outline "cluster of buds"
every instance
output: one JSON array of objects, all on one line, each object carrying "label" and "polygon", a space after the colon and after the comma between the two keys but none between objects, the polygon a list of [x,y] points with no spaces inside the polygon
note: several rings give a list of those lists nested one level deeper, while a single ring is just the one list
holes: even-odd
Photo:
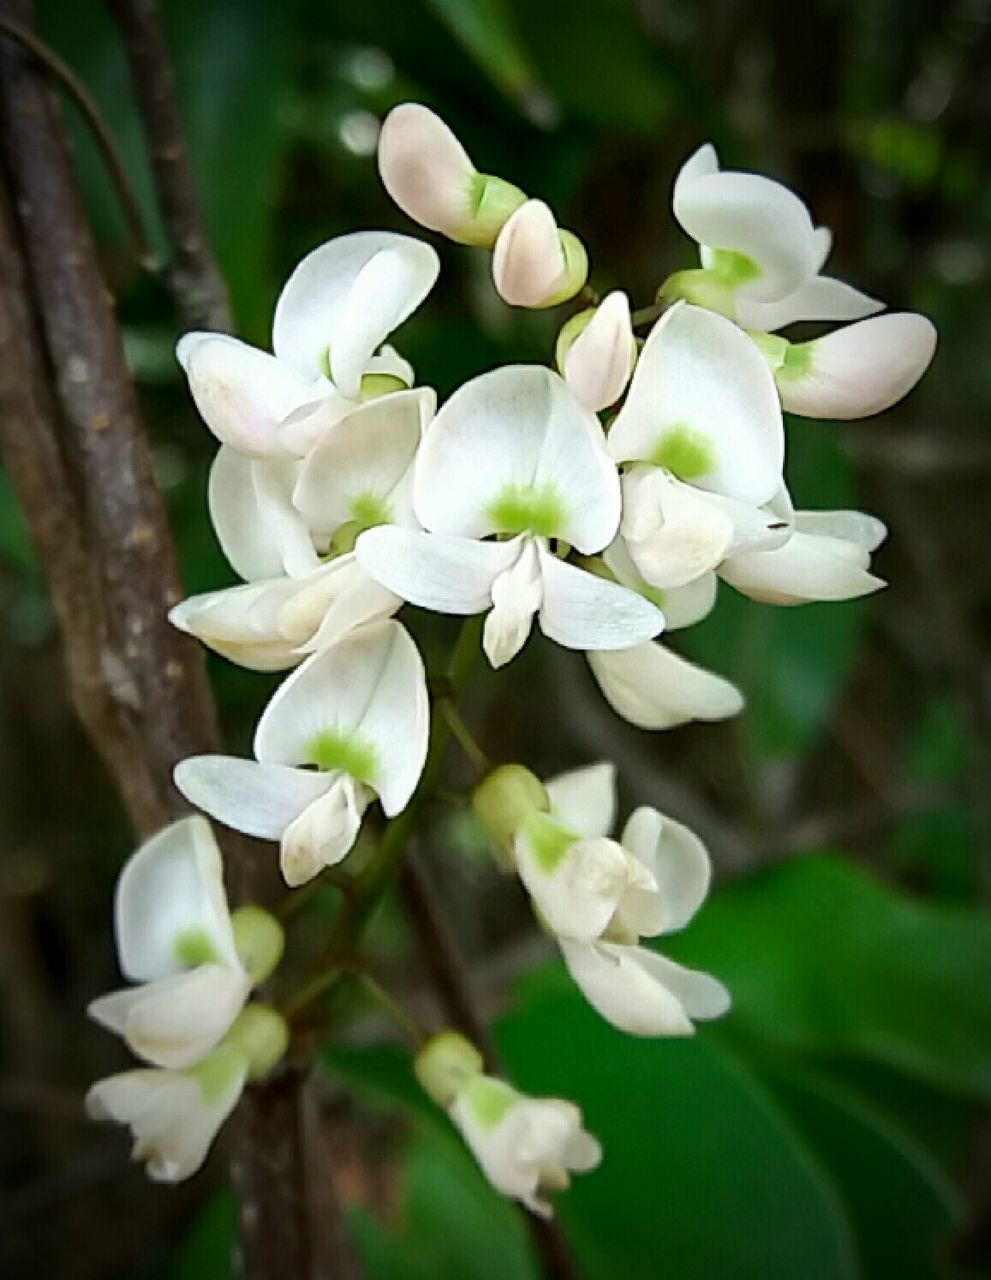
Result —
[{"label": "cluster of buds", "polygon": [[[434,247],[397,233],[346,234],[310,252],[290,276],[275,306],[271,354],[212,332],[185,335],[177,352],[198,410],[220,444],[210,475],[209,506],[218,541],[243,584],[184,600],[171,619],[227,659],[258,671],[292,670],[260,715],[250,760],[211,755],[181,761],[175,783],[191,803],[227,826],[279,844],[285,882],[298,887],[349,856],[370,805],[395,818],[416,792],[429,750],[430,700],[423,660],[397,614],[404,602],[451,615],[483,615],[482,648],[493,668],[511,663],[536,626],[554,644],[582,652],[606,701],[631,724],[655,730],[737,714],[744,700],[733,684],[668,650],[657,636],[705,618],[722,583],[756,600],[779,605],[850,599],[879,589],[870,556],[886,535],[881,522],[858,511],[796,511],[785,484],[785,413],[846,419],[881,412],[912,388],[932,358],[936,335],[923,316],[885,313],[877,301],[822,273],[831,238],[790,190],[764,177],[722,170],[710,145],[687,160],[674,184],[674,217],[698,245],[701,265],[671,276],[641,313],[617,290],[599,300],[587,286],[589,253],[546,206],[503,179],[478,172],[454,133],[427,108],[408,103],[392,111],[381,131],[379,165],[386,190],[414,220],[452,240],[491,252],[494,287],[511,306],[549,308],[583,293],[581,308],[564,320],[546,365],[506,365],[469,380],[441,405],[387,339],[428,296],[441,266]],[[473,805],[502,867],[519,877],[574,981],[600,1016],[633,1036],[681,1036],[730,1007],[721,982],[668,960],[643,942],[682,928],[701,906],[711,881],[708,853],[692,831],[649,806],[636,809],[615,839],[615,771],[602,762],[543,783],[520,764],[497,767],[476,786]],[[275,1013],[244,1001],[272,967],[277,946],[247,948],[224,904],[210,828],[195,818],[170,829],[134,856],[118,891],[118,934],[124,973],[151,985],[96,1002],[92,1011],[156,1067],[95,1086],[93,1110],[131,1121],[155,1177],[189,1174],[246,1080],[269,1068],[284,1049]],[[451,1032],[430,1040],[415,1064],[426,1091],[448,1111],[495,1187],[543,1213],[542,1192],[595,1165],[601,1153],[570,1102],[526,1098],[484,1072],[477,1051]],[[793,344],[777,331],[797,320],[844,323],[821,338]],[[154,870],[154,898],[133,892]]]}]

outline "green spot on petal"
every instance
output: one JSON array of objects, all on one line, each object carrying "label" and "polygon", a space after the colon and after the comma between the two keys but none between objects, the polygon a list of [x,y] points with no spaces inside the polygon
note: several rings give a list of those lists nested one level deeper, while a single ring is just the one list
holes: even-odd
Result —
[{"label": "green spot on petal", "polygon": [[353,520],[358,527],[358,532],[381,525],[390,523],[392,518],[391,511],[387,502],[376,494],[369,492],[354,495],[350,502],[350,509]]},{"label": "green spot on petal", "polygon": [[650,459],[652,463],[665,469],[678,478],[687,481],[695,480],[715,469],[715,457],[710,438],[686,425],[679,424],[667,429],[663,434]]},{"label": "green spot on petal", "polygon": [[814,342],[796,344],[789,344],[782,361],[775,371],[775,377],[779,380],[796,380],[808,376],[812,368]]},{"label": "green spot on petal", "polygon": [[547,537],[555,536],[565,517],[565,509],[554,487],[550,485],[507,485],[489,505],[487,511],[498,532],[513,534],[528,532]]},{"label": "green spot on petal", "polygon": [[217,956],[211,940],[203,928],[194,927],[182,931],[177,935],[173,943],[173,952],[178,963],[187,968],[191,968],[216,961]]},{"label": "green spot on petal", "polygon": [[524,823],[523,832],[534,860],[541,871],[545,874],[552,874],[564,859],[572,845],[579,839],[574,833],[568,830],[547,813],[537,812],[531,814]]},{"label": "green spot on petal", "polygon": [[507,1083],[481,1074],[463,1088],[462,1096],[470,1109],[475,1120],[482,1129],[489,1130],[494,1129],[517,1102],[520,1095]]},{"label": "green spot on petal", "polygon": [[730,286],[736,286],[759,278],[761,273],[756,263],[746,255],[733,250],[717,249],[712,251],[710,263],[708,269],[721,281]]},{"label": "green spot on petal", "polygon": [[323,730],[310,742],[308,759],[322,771],[343,771],[359,782],[370,785],[377,769],[377,751],[371,743],[362,741],[354,735],[341,733],[335,730]]}]

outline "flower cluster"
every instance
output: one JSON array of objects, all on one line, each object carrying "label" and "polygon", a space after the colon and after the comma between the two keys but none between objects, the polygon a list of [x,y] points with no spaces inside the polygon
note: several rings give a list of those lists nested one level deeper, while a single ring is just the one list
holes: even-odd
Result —
[{"label": "flower cluster", "polygon": [[[293,668],[258,720],[251,760],[200,755],[178,765],[175,784],[192,804],[228,826],[280,845],[283,878],[297,887],[347,858],[373,802],[391,819],[407,808],[425,770],[431,725],[427,677],[414,640],[394,616],[405,602],[450,615],[484,615],[481,646],[493,668],[511,663],[536,627],[555,644],[584,653],[604,697],[620,716],[646,730],[733,716],[743,705],[738,689],[668,650],[656,637],[707,616],[721,582],[756,600],[779,605],[849,599],[882,587],[869,565],[886,529],[859,511],[796,511],[784,481],[785,414],[847,419],[881,412],[905,394],[925,371],[936,344],[932,325],[920,315],[883,313],[882,304],[822,272],[832,239],[790,190],[763,176],[721,170],[712,146],[699,148],[674,181],[673,215],[698,246],[700,265],[671,276],[641,312],[618,290],[600,300],[588,285],[589,254],[546,205],[501,178],[479,172],[452,131],[427,108],[408,103],[392,111],[380,132],[379,167],[386,190],[414,221],[457,242],[490,250],[494,287],[508,305],[546,309],[582,295],[547,364],[502,366],[465,382],[442,406],[387,340],[429,294],[441,266],[433,247],[397,233],[346,234],[312,251],[292,273],[275,306],[271,354],[215,333],[186,334],[177,351],[199,413],[220,444],[210,475],[209,508],[217,538],[243,584],[184,600],[171,620],[231,661],[263,672]],[[520,764],[501,765],[479,781],[473,805],[502,866],[517,876],[590,1006],[621,1031],[640,1036],[683,1035],[729,1008],[729,994],[714,977],[682,968],[642,942],[684,927],[704,901],[711,877],[707,851],[693,832],[649,806],[636,809],[615,838],[615,771],[605,762],[542,783]],[[148,985],[97,1001],[91,1012],[158,1068],[99,1084],[92,1093],[93,1110],[131,1121],[155,1177],[190,1173],[246,1080],[273,1062],[252,1060],[237,1033],[257,971],[247,968],[223,900],[210,830],[197,819],[174,826],[134,856],[117,893],[122,969]],[[543,1213],[542,1192],[595,1165],[601,1153],[570,1102],[526,1098],[485,1072],[474,1048],[450,1031],[428,1041],[415,1062],[424,1089],[448,1111],[495,1187]],[[796,321],[843,323],[823,336],[795,344],[777,331]],[[134,888],[154,878],[154,898]]]}]

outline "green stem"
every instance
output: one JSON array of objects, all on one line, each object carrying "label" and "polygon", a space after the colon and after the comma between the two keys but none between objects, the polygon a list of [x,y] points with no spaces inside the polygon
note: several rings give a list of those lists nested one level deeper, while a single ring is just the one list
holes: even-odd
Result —
[{"label": "green stem", "polygon": [[490,759],[474,737],[457,708],[448,696],[438,700],[438,709],[447,722],[447,726],[458,745],[480,775],[490,772],[492,765]]},{"label": "green stem", "polygon": [[[292,1018],[335,985],[367,923],[394,878],[407,843],[414,831],[421,812],[436,790],[446,747],[451,735],[451,727],[437,702],[433,709],[429,747],[425,767],[418,786],[406,809],[389,822],[376,849],[360,875],[355,878],[353,892],[345,905],[323,956],[319,973],[288,1001],[285,1012]],[[456,705],[480,645],[482,618],[470,617],[463,623],[449,661],[448,674],[450,692],[446,701]]]},{"label": "green stem", "polygon": [[642,327],[654,323],[663,313],[667,308],[668,304],[665,300],[634,311],[631,315],[631,324],[633,328]]},{"label": "green stem", "polygon": [[392,994],[368,972],[360,971],[353,975],[366,994],[400,1029],[409,1040],[414,1050],[418,1050],[422,1045],[426,1037],[424,1032],[406,1012]]}]

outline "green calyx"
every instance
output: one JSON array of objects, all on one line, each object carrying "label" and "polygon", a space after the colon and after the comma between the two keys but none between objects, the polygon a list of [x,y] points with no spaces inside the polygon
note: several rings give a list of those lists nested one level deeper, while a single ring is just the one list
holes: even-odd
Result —
[{"label": "green calyx", "polygon": [[478,819],[497,849],[507,849],[531,815],[549,811],[550,803],[546,790],[538,778],[521,764],[507,764],[499,767],[486,776],[473,792],[472,807]]},{"label": "green calyx", "polygon": [[548,813],[534,812],[527,816],[521,829],[532,857],[540,870],[547,875],[552,874],[565,859],[569,851],[579,838],[576,834],[564,827]]},{"label": "green calyx", "polygon": [[288,1026],[280,1014],[270,1006],[259,1003],[247,1004],[228,1032],[220,1047],[236,1051],[248,1065],[248,1077],[252,1082],[264,1078],[285,1055],[289,1042]]},{"label": "green calyx", "polygon": [[483,1067],[483,1057],[474,1045],[459,1033],[449,1030],[432,1036],[416,1054],[413,1064],[417,1080],[429,1097],[439,1106],[447,1108],[466,1085],[481,1074]]},{"label": "green calyx", "polygon": [[709,436],[684,424],[675,424],[664,431],[651,454],[650,461],[655,465],[663,468],[678,478],[687,481],[695,480],[714,470],[716,460]]},{"label": "green calyx", "polygon": [[520,1098],[519,1093],[507,1083],[489,1076],[479,1075],[468,1083],[462,1093],[462,1099],[470,1110],[473,1118],[481,1129],[488,1131],[495,1129]]},{"label": "green calyx", "polygon": [[589,265],[587,252],[581,240],[573,233],[567,230],[559,230],[558,235],[564,262],[564,270],[561,286],[540,304],[540,310],[558,305],[575,296],[584,286],[587,280]]},{"label": "green calyx", "polygon": [[558,333],[555,345],[555,365],[563,377],[566,356],[576,340],[587,327],[596,313],[596,308],[590,307],[575,313],[564,323]]},{"label": "green calyx", "polygon": [[564,505],[553,485],[507,485],[488,506],[487,512],[498,532],[510,534],[529,532],[542,536],[553,537],[563,523],[565,516]]},{"label": "green calyx", "polygon": [[730,319],[734,318],[734,291],[732,286],[716,272],[701,267],[675,273],[667,279],[657,292],[657,301],[662,302],[672,302],[680,300],[720,313]]},{"label": "green calyx", "polygon": [[468,195],[468,205],[464,222],[460,226],[446,230],[450,238],[460,243],[488,249],[492,247],[504,223],[526,200],[526,194],[513,184],[495,176],[476,172],[471,178]]},{"label": "green calyx", "polygon": [[205,1104],[209,1105],[219,1102],[232,1087],[244,1068],[245,1062],[244,1055],[239,1048],[225,1041],[193,1066],[186,1068],[183,1074],[195,1080],[199,1086],[202,1099]]},{"label": "green calyx", "polygon": [[809,375],[813,362],[814,341],[802,343],[792,343],[779,335],[748,330],[748,335],[761,352],[778,382],[801,379]]},{"label": "green calyx", "polygon": [[363,741],[355,735],[328,729],[320,732],[311,741],[308,751],[308,760],[323,772],[343,771],[359,782],[371,784],[377,769],[377,752],[373,744]]},{"label": "green calyx", "polygon": [[237,954],[254,987],[266,981],[281,960],[285,944],[284,930],[276,918],[262,908],[248,905],[239,909],[232,914],[231,921]]},{"label": "green calyx", "polygon": [[178,963],[187,969],[218,961],[218,957],[211,940],[205,930],[199,927],[194,927],[179,932],[173,942],[173,953]]},{"label": "green calyx", "polygon": [[397,375],[383,373],[363,374],[361,379],[358,399],[361,404],[396,392],[408,390],[407,384]]}]

